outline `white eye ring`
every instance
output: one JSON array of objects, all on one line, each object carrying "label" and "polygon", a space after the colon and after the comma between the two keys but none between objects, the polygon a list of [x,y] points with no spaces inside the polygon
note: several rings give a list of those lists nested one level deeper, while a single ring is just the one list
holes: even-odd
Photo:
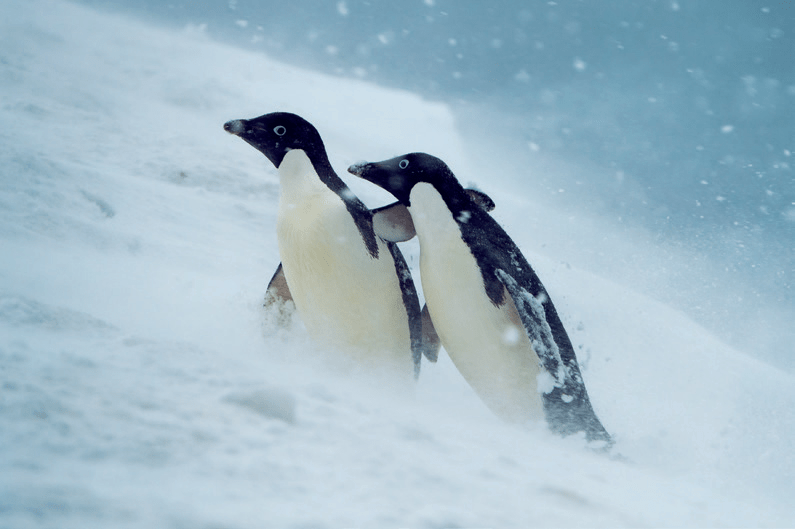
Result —
[{"label": "white eye ring", "polygon": [[409,161],[406,159],[404,159],[399,162],[399,168],[404,169],[409,166]]},{"label": "white eye ring", "polygon": [[273,130],[275,134],[279,136],[283,136],[286,132],[286,128],[284,126],[278,125]]}]

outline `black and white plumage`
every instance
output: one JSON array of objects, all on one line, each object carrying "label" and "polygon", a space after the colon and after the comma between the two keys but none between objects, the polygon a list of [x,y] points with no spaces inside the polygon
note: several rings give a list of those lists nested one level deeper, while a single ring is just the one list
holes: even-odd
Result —
[{"label": "black and white plumage", "polygon": [[563,435],[584,431],[588,440],[611,443],[610,437],[593,411],[571,342],[549,295],[534,271],[513,241],[502,228],[459,182],[444,161],[423,153],[413,153],[381,162],[353,165],[349,171],[391,192],[410,212],[420,245],[420,271],[426,303],[442,344],[458,369],[485,403],[498,415],[510,421],[520,422],[544,416],[551,430]]},{"label": "black and white plumage", "polygon": [[351,191],[333,170],[319,133],[309,122],[294,114],[278,112],[247,120],[232,120],[223,125],[226,131],[240,137],[267,157],[279,171],[281,189],[277,219],[277,236],[281,262],[268,287],[269,295],[275,299],[292,300],[308,331],[313,338],[333,348],[343,351],[356,362],[378,370],[391,370],[418,375],[423,350],[430,357],[435,353],[434,344],[423,340],[423,326],[417,293],[406,262],[396,244],[376,235],[373,225],[373,214]]}]

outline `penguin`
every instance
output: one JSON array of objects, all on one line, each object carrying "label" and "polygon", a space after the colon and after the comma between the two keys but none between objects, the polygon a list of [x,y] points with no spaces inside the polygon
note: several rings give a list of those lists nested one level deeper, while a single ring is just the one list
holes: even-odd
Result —
[{"label": "penguin", "polygon": [[[273,301],[292,301],[310,336],[320,343],[345,353],[357,365],[366,366],[372,370],[419,376],[421,355],[433,360],[439,347],[430,318],[422,315],[416,289],[406,262],[397,244],[377,236],[373,226],[373,213],[351,191],[332,168],[322,140],[316,128],[300,116],[277,111],[251,119],[232,120],[224,124],[224,130],[242,139],[266,156],[277,169],[281,181],[276,228],[281,261],[268,286],[266,299]],[[402,207],[393,205],[389,210],[396,214]]]},{"label": "penguin", "polygon": [[550,430],[563,436],[584,432],[587,440],[608,447],[612,445],[612,439],[597,417],[590,402],[572,344],[550,297],[537,275],[517,246],[498,223],[473,198],[461,185],[447,165],[440,159],[424,153],[412,153],[380,162],[354,164],[347,171],[388,190],[410,213],[420,246],[420,274],[426,304],[441,342],[456,367],[485,404],[498,416],[510,422],[521,423],[544,418]]}]

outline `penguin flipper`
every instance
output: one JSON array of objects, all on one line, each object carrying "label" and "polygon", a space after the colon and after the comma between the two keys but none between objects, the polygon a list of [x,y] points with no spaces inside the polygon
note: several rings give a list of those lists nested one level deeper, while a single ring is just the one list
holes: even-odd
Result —
[{"label": "penguin flipper", "polygon": [[396,275],[398,279],[403,303],[406,313],[408,323],[414,374],[415,380],[419,377],[423,347],[423,328],[418,296],[411,273],[403,255],[396,243],[387,241],[386,245],[393,259]]},{"label": "penguin flipper", "polygon": [[474,202],[484,210],[488,212],[492,211],[496,206],[493,200],[485,193],[476,189],[472,188],[468,188],[464,190]]},{"label": "penguin flipper", "polygon": [[547,321],[543,302],[549,302],[549,299],[540,300],[524,288],[510,275],[502,270],[496,270],[495,275],[498,280],[511,297],[516,313],[514,317],[520,321],[540,361],[542,367],[555,379],[556,383],[561,383],[564,376],[561,368],[562,364],[559,348],[554,338],[551,327]]},{"label": "penguin flipper", "polygon": [[588,441],[604,442],[606,450],[613,444],[613,440],[599,420],[593,409],[569,338],[546,291],[541,287],[537,295],[533,295],[505,271],[497,270],[496,275],[505,287],[511,298],[516,310],[516,315],[521,322],[544,371],[551,376],[553,385],[543,392],[544,409],[547,422],[551,430],[563,436],[584,432]]},{"label": "penguin flipper", "polygon": [[290,328],[293,316],[296,312],[294,302],[285,277],[281,262],[268,285],[263,303],[263,307],[268,310],[269,316],[278,328]]},{"label": "penguin flipper", "polygon": [[414,237],[416,233],[411,216],[407,208],[399,202],[398,202],[379,208],[372,210],[373,216],[373,227],[377,235],[387,241],[394,242],[404,242],[409,240]]},{"label": "penguin flipper", "polygon": [[422,338],[421,351],[428,361],[435,363],[438,358],[438,353],[441,346],[441,341],[436,331],[429,312],[427,304],[423,308],[421,313],[422,333]]},{"label": "penguin flipper", "polygon": [[289,301],[293,301],[291,293],[284,274],[282,264],[280,263],[270,281],[267,288],[264,302],[264,306],[268,307],[273,304],[279,302],[283,303]]}]

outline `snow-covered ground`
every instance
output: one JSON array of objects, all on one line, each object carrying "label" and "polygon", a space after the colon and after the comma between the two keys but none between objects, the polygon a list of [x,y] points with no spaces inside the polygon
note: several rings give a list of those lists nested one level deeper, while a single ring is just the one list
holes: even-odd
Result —
[{"label": "snow-covered ground", "polygon": [[[474,159],[447,108],[409,94],[303,71],[258,55],[211,42],[196,28],[174,33],[55,0],[9,0],[0,7],[0,527],[136,527],[247,528],[280,527],[795,526],[794,377],[737,352],[673,309],[587,270],[587,257],[614,236],[594,237],[596,223],[569,217],[499,186],[500,161]],[[494,215],[506,224],[550,290],[575,342],[595,409],[617,442],[611,457],[589,452],[582,439],[553,437],[541,426],[521,429],[500,423],[483,407],[443,353],[437,365],[425,363],[417,388],[409,394],[382,389],[376,381],[329,371],[299,325],[287,331],[277,329],[259,307],[266,283],[279,261],[274,226],[279,181],[266,158],[220,128],[225,121],[277,110],[295,111],[313,122],[324,136],[334,167],[373,208],[389,198],[343,172],[348,163],[422,149],[445,158],[465,183],[474,182],[498,200]],[[611,251],[653,255],[651,242],[612,243]],[[570,239],[565,261],[541,238]],[[404,249],[415,265],[416,244]]]}]

